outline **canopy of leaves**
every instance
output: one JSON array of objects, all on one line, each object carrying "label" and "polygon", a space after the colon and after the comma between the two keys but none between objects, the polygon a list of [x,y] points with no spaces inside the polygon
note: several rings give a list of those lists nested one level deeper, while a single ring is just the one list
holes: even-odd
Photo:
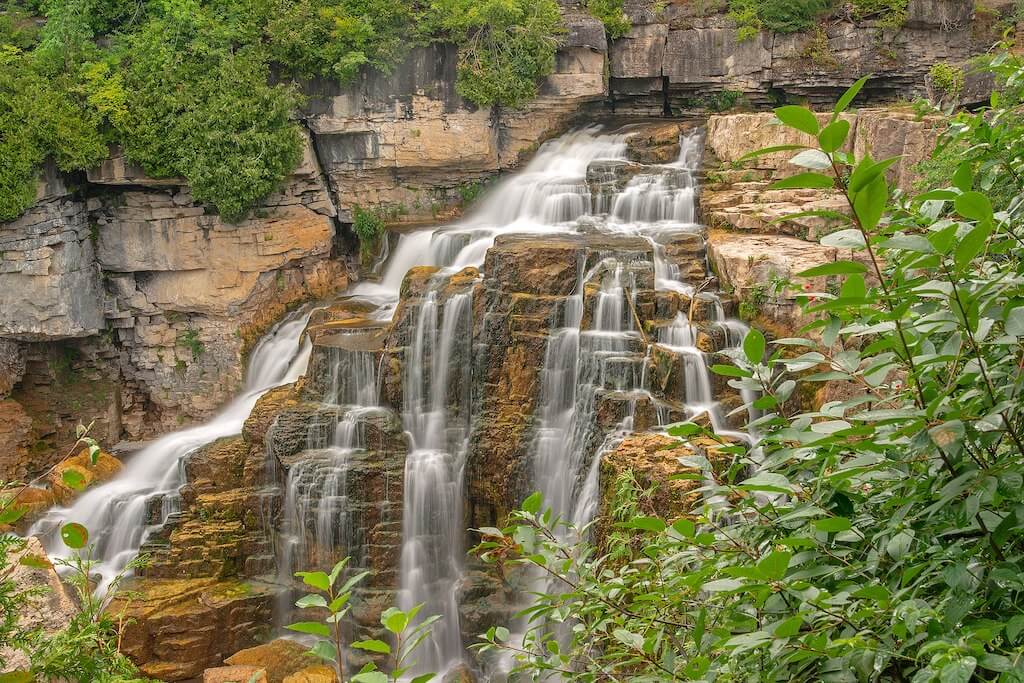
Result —
[{"label": "canopy of leaves", "polygon": [[[678,521],[636,512],[646,506],[615,504],[617,528],[633,530],[633,541],[602,548],[568,542],[580,536],[560,528],[532,497],[506,530],[488,530],[480,550],[488,559],[539,566],[553,579],[530,614],[525,642],[496,627],[483,636],[482,648],[516,650],[520,668],[539,677],[555,671],[567,680],[829,681],[1024,681],[1024,292],[1024,137],[1021,112],[1024,60],[1004,55],[990,66],[1005,86],[989,109],[957,116],[944,143],[965,150],[958,166],[937,185],[916,198],[892,195],[884,173],[896,159],[876,160],[842,151],[851,126],[838,117],[865,83],[863,78],[838,103],[832,120],[823,123],[799,106],[775,110],[781,123],[817,137],[817,151],[793,159],[812,170],[780,182],[788,187],[836,187],[853,207],[844,229],[821,238],[824,245],[853,250],[854,257],[815,267],[801,276],[833,278],[834,291],[809,293],[801,303],[814,321],[797,337],[769,340],[753,329],[729,366],[714,367],[733,387],[759,394],[753,406],[764,413],[749,425],[752,445],[725,445],[731,464],[678,474],[702,483],[703,504]],[[841,390],[821,406],[799,400],[827,381]],[[680,438],[712,434],[689,422],[668,431]],[[823,154],[833,175],[819,173]],[[987,193],[1001,187],[998,202]]]}]

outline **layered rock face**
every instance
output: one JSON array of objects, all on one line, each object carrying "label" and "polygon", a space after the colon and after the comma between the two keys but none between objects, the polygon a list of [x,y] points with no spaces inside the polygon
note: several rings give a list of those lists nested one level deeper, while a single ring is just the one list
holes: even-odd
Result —
[{"label": "layered rock face", "polygon": [[909,0],[905,22],[898,28],[889,27],[884,14],[856,21],[849,15],[832,16],[807,33],[785,34],[762,32],[745,39],[722,1],[703,2],[630,0],[625,5],[633,26],[627,37],[614,41],[610,49],[610,93],[619,110],[658,114],[668,109],[729,108],[728,100],[720,99],[722,93],[741,95],[757,107],[781,101],[788,97],[805,97],[816,103],[831,102],[860,75],[875,74],[866,93],[880,99],[910,98],[928,93],[927,74],[937,61],[960,65],[998,40],[999,11],[1010,9],[1006,5],[990,9],[971,0]]},{"label": "layered rock face", "polygon": [[[766,189],[771,181],[805,170],[788,162],[796,152],[777,152],[735,166],[744,155],[759,148],[789,144],[815,144],[811,137],[774,124],[772,114],[736,114],[709,117],[707,128],[705,166],[708,182],[701,196],[702,219],[709,225],[709,262],[726,290],[736,298],[747,317],[761,327],[786,337],[810,321],[800,314],[794,300],[804,292],[829,292],[829,278],[821,277],[799,281],[803,289],[786,286],[799,271],[840,259],[864,259],[863,253],[819,244],[819,238],[837,229],[838,221],[817,216],[785,217],[802,212],[821,209],[842,213],[850,212],[845,197],[835,191]],[[852,125],[845,149],[860,158],[868,154],[877,159],[900,157],[886,173],[890,186],[911,193],[918,178],[916,165],[931,154],[942,128],[939,118],[918,116],[907,108],[867,108],[843,115]],[[823,122],[831,115],[819,114]]]}]

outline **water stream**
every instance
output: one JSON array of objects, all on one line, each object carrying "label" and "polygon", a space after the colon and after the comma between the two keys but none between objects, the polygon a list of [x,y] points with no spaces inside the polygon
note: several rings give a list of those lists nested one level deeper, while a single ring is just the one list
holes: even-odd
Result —
[{"label": "water stream", "polygon": [[[258,343],[251,356],[243,392],[208,423],[166,435],[134,454],[115,478],[84,493],[68,508],[53,508],[27,532],[42,537],[52,557],[66,557],[69,551],[60,540],[58,530],[62,523],[74,521],[84,525],[89,532],[95,563],[93,570],[100,578],[96,589],[102,594],[109,583],[136,555],[150,534],[164,524],[178,509],[178,491],[184,483],[184,461],[192,452],[220,438],[237,434],[259,398],[270,389],[296,380],[305,372],[311,349],[308,341],[300,342],[309,314],[307,312],[290,316],[276,326]],[[154,515],[153,505],[160,505],[160,512]]]}]

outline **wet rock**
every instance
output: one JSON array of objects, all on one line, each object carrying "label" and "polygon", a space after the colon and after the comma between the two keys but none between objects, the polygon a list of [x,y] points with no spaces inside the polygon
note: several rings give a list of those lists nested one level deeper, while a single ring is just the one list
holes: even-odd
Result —
[{"label": "wet rock", "polygon": [[566,296],[572,293],[579,279],[580,257],[585,247],[579,238],[558,235],[552,236],[499,235],[494,245],[487,253],[484,268],[486,275],[485,286],[507,293]]},{"label": "wet rock", "polygon": [[309,648],[292,640],[277,639],[268,643],[239,651],[227,658],[224,663],[234,666],[245,665],[264,669],[269,683],[283,683],[288,677],[320,664],[318,658],[309,653]]},{"label": "wet rock", "polygon": [[680,154],[680,136],[684,130],[684,125],[677,123],[667,123],[657,126],[644,126],[639,131],[627,134],[626,139],[626,153],[628,158],[633,161],[645,164],[666,164],[676,161]]},{"label": "wet rock", "polygon": [[[48,477],[49,484],[56,501],[62,505],[67,506],[85,490],[95,485],[109,480],[116,476],[122,469],[122,462],[105,451],[100,451],[96,462],[92,463],[87,448],[82,451],[57,465]],[[78,488],[71,487],[65,481],[65,473],[75,472],[75,474],[66,476],[77,478],[80,483]]]}]

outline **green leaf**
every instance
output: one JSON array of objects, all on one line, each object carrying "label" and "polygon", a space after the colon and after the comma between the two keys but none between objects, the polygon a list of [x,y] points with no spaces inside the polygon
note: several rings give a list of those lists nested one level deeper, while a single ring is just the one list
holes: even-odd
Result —
[{"label": "green leaf", "polygon": [[701,588],[706,591],[711,592],[723,592],[732,591],[743,587],[743,582],[737,579],[718,579],[703,584]]},{"label": "green leaf", "polygon": [[888,187],[884,177],[881,173],[863,189],[857,192],[854,198],[854,209],[864,231],[870,234],[878,224],[885,210],[889,196]]},{"label": "green leaf", "polygon": [[390,608],[381,615],[381,623],[387,630],[396,635],[401,634],[407,626],[409,622],[409,616],[404,612],[395,608]]},{"label": "green leaf", "polygon": [[894,156],[878,162],[875,162],[868,157],[863,158],[854,170],[849,179],[848,188],[852,193],[857,193],[861,191],[880,177],[891,166],[902,157]]},{"label": "green leaf", "polygon": [[838,100],[834,108],[834,118],[847,109],[857,95],[869,79],[871,75],[866,75],[859,79],[847,89],[844,93]]},{"label": "green leaf", "polygon": [[981,193],[973,191],[968,191],[958,196],[954,201],[954,207],[959,214],[969,219],[981,221],[991,219],[993,215],[993,211],[991,203],[987,196]]},{"label": "green leaf", "polygon": [[940,683],[969,683],[977,664],[975,658],[971,657],[965,657],[945,665],[941,670],[939,676]]},{"label": "green leaf", "polygon": [[830,533],[836,533],[848,530],[852,528],[852,524],[850,520],[844,517],[832,517],[824,519],[816,520],[813,523],[814,527],[820,531]]},{"label": "green leaf", "polygon": [[802,617],[798,616],[794,616],[784,620],[775,627],[773,634],[776,638],[786,638],[794,636],[798,634],[804,622]]},{"label": "green leaf", "polygon": [[79,549],[83,548],[87,545],[89,536],[86,528],[80,524],[76,523],[69,523],[62,526],[60,532],[62,541],[68,548],[75,549]]},{"label": "green leaf", "polygon": [[84,475],[77,470],[69,469],[62,472],[61,479],[64,484],[73,490],[78,491],[84,490],[86,486],[86,481]]},{"label": "green leaf", "polygon": [[531,494],[522,502],[522,510],[531,514],[535,514],[539,511],[542,501],[541,493],[539,491]]},{"label": "green leaf", "polygon": [[289,624],[285,628],[296,632],[326,637],[331,637],[331,632],[328,626],[320,622],[306,621]]},{"label": "green leaf", "polygon": [[691,519],[682,518],[673,523],[671,528],[685,538],[694,538],[696,531],[696,525]]},{"label": "green leaf", "polygon": [[840,290],[840,299],[847,299],[860,300],[865,298],[867,293],[866,283],[862,274],[852,274],[847,276]]},{"label": "green leaf", "polygon": [[613,636],[622,643],[637,650],[641,650],[643,646],[644,640],[643,636],[621,628],[613,630]]},{"label": "green leaf", "polygon": [[757,562],[757,570],[765,579],[775,581],[783,578],[789,566],[792,557],[792,553],[784,551],[773,551]]},{"label": "green leaf", "polygon": [[810,268],[795,274],[799,277],[810,278],[822,276],[852,274],[864,273],[868,269],[862,262],[839,260]]},{"label": "green leaf", "polygon": [[324,596],[316,594],[307,594],[295,602],[296,606],[300,608],[323,608],[327,607],[327,601]]},{"label": "green leaf", "polygon": [[855,249],[863,248],[865,244],[863,236],[860,230],[856,228],[849,228],[826,235],[821,238],[820,244],[824,246]]},{"label": "green leaf", "polygon": [[706,430],[702,427],[693,423],[680,423],[668,427],[667,432],[669,435],[680,438],[691,436],[695,434],[703,434]]},{"label": "green leaf", "polygon": [[97,464],[101,451],[100,447],[96,443],[92,443],[88,449],[88,453],[91,465],[95,466]]},{"label": "green leaf", "polygon": [[745,337],[743,343],[743,349],[746,356],[749,361],[754,364],[760,363],[763,357],[766,346],[765,338],[761,332],[755,328],[751,328]]},{"label": "green leaf", "polygon": [[20,565],[36,569],[48,569],[53,566],[49,559],[44,556],[28,554],[21,557],[18,562]]},{"label": "green leaf", "polygon": [[816,117],[813,112],[804,107],[793,105],[789,105],[774,109],[775,114],[781,122],[791,128],[799,130],[812,136],[817,136],[820,130],[820,126]]},{"label": "green leaf", "polygon": [[336,582],[341,573],[347,565],[350,560],[350,557],[345,557],[336,563],[332,569],[329,578],[330,585],[333,586]]},{"label": "green leaf", "polygon": [[781,474],[769,472],[761,472],[752,477],[745,480],[739,484],[739,489],[750,491],[759,491],[788,493],[792,491],[792,486],[787,478]]},{"label": "green leaf", "polygon": [[762,148],[746,154],[741,157],[736,161],[740,163],[760,157],[785,151],[791,151],[808,149],[805,145],[792,144],[782,145]]},{"label": "green leaf", "polygon": [[352,647],[355,648],[381,654],[391,654],[391,646],[381,640],[371,639],[352,643]]},{"label": "green leaf", "polygon": [[823,129],[818,136],[818,139],[822,150],[827,153],[831,153],[842,147],[846,140],[850,129],[850,124],[848,120],[843,119],[839,119],[834,121]]},{"label": "green leaf", "polygon": [[867,586],[852,593],[851,596],[855,598],[868,599],[878,602],[882,602],[888,600],[891,596],[890,592],[884,586],[878,585],[873,586]]},{"label": "green leaf", "polygon": [[322,591],[326,593],[330,591],[331,586],[329,577],[326,573],[317,571],[318,572],[296,572],[294,576],[301,578],[305,584]]},{"label": "green leaf", "polygon": [[7,506],[0,510],[0,524],[12,524],[16,522],[28,512],[28,507],[14,503],[3,503]]},{"label": "green leaf", "polygon": [[1008,657],[991,653],[987,653],[982,655],[978,661],[978,665],[987,670],[998,672],[1010,671],[1013,667],[1013,663]]},{"label": "green leaf", "polygon": [[972,164],[968,161],[964,161],[958,167],[954,173],[952,179],[954,186],[963,192],[967,192],[971,191],[973,184],[973,175]]},{"label": "green leaf", "polygon": [[351,683],[388,683],[389,679],[387,675],[382,672],[376,671],[364,672],[359,673],[352,677]]},{"label": "green leaf", "polygon": [[965,235],[961,239],[956,248],[954,257],[955,263],[958,269],[963,269],[980,253],[993,229],[993,225],[991,221],[986,220],[979,223]]},{"label": "green leaf", "polygon": [[638,517],[631,520],[615,525],[624,528],[635,529],[659,533],[663,532],[667,527],[664,521],[656,517]]},{"label": "green leaf", "polygon": [[411,679],[410,683],[427,683],[435,678],[437,674],[431,673],[421,675],[417,676]]},{"label": "green leaf", "polygon": [[819,173],[809,172],[802,172],[789,177],[778,180],[769,185],[768,189],[829,189],[834,187],[834,178]]},{"label": "green leaf", "polygon": [[717,364],[712,366],[708,369],[715,374],[722,376],[744,378],[752,377],[754,375],[749,371],[735,366],[727,365]]},{"label": "green leaf", "polygon": [[1006,638],[1009,643],[1015,645],[1019,642],[1021,634],[1024,633],[1024,613],[1011,618],[1007,623],[1005,627]]}]

